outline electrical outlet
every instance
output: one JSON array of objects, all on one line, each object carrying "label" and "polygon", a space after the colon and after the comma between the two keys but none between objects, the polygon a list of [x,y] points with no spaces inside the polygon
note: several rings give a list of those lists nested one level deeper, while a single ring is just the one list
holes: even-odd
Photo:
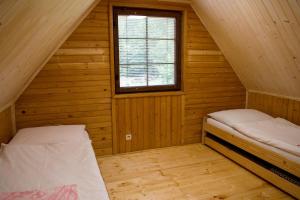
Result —
[{"label": "electrical outlet", "polygon": [[132,135],[130,134],[126,134],[126,141],[130,141],[132,139]]}]

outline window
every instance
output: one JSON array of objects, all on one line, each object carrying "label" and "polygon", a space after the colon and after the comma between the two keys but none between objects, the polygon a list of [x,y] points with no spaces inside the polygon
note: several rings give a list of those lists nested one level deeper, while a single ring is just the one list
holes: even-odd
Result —
[{"label": "window", "polygon": [[115,84],[116,93],[150,92],[153,91],[163,91],[180,90],[181,86],[181,13],[176,11],[170,11],[147,9],[120,7],[113,7],[114,38]]}]

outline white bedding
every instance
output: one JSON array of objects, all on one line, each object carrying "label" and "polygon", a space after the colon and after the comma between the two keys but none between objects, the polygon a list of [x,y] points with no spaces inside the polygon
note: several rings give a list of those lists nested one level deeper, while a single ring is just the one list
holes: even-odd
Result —
[{"label": "white bedding", "polygon": [[221,122],[231,127],[233,127],[234,124],[239,123],[249,122],[265,120],[273,119],[273,117],[267,114],[254,109],[232,109],[230,110],[226,110],[209,113],[208,116],[209,116],[220,122]]},{"label": "white bedding", "polygon": [[282,150],[292,154],[300,157],[300,127],[284,119],[280,118],[274,118],[271,116],[257,110],[251,109],[234,109],[230,110],[219,111],[207,115],[217,121],[227,126],[236,130],[240,133],[259,142]]},{"label": "white bedding", "polygon": [[15,136],[10,142],[10,144],[56,144],[58,143],[77,142],[89,140],[88,134],[85,130],[85,125],[58,125],[56,126],[48,126],[40,127],[28,128],[20,129]]},{"label": "white bedding", "polygon": [[254,144],[279,154],[280,155],[288,159],[300,164],[300,157],[287,152],[269,145],[263,143],[253,139],[235,130],[229,126],[214,119],[210,118],[208,118],[207,121],[207,123],[225,131],[235,136],[247,141],[254,143]]},{"label": "white bedding", "polygon": [[251,122],[238,123],[233,126],[234,129],[247,136],[253,139],[263,143],[274,147],[290,153],[300,157],[300,127],[290,125],[286,123],[282,123],[281,120],[271,119],[272,120],[267,120]]},{"label": "white bedding", "polygon": [[[0,192],[17,192],[37,190],[45,190],[66,185],[76,185],[80,200],[109,200],[108,194],[98,166],[92,146],[86,131],[82,128],[75,130],[76,134],[72,135],[72,132],[68,131],[64,127],[62,132],[59,126],[45,131],[48,133],[42,134],[34,128],[33,132],[26,130],[26,134],[17,134],[19,138],[13,142],[6,145],[2,144],[0,152]],[[54,131],[59,131],[59,134],[50,134]],[[35,138],[33,141],[28,138]],[[74,128],[69,126],[67,129]],[[63,142],[59,139],[61,137]],[[76,136],[80,137],[75,139]]]},{"label": "white bedding", "polygon": [[5,145],[0,154],[0,192],[15,192],[47,189],[64,185],[77,184],[79,199],[84,200],[109,200],[107,192],[96,161],[92,147],[89,141],[84,142],[61,144],[35,145]]}]

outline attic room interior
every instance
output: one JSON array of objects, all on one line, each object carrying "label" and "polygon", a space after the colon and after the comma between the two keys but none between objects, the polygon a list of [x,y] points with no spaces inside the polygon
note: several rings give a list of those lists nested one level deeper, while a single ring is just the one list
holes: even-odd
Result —
[{"label": "attic room interior", "polygon": [[300,199],[300,0],[70,0],[0,0],[0,200],[134,200],[148,200],[261,199]]}]

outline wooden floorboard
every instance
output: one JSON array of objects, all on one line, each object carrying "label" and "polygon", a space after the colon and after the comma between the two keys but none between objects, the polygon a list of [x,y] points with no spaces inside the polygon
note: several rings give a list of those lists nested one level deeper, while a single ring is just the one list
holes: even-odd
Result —
[{"label": "wooden floorboard", "polygon": [[125,199],[129,200],[140,199],[154,200],[179,199],[195,200],[206,199],[214,200],[221,199],[291,199],[293,198],[238,165],[209,148],[200,144],[189,145],[165,148],[149,150],[138,152],[102,157],[98,157],[98,162],[110,196],[111,200],[120,199]]}]

